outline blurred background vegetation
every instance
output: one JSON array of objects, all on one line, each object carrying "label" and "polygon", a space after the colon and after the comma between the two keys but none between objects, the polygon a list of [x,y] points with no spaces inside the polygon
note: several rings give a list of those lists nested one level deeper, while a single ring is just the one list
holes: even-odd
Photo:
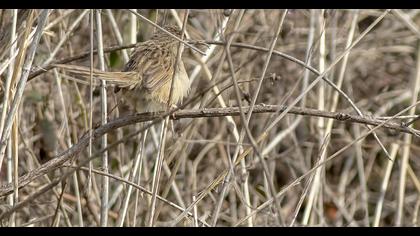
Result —
[{"label": "blurred background vegetation", "polygon": [[[92,92],[89,81],[48,66],[85,53],[80,59],[64,62],[68,64],[89,66],[92,58],[94,68],[101,68],[101,54],[90,55],[91,49],[105,48],[104,65],[106,71],[120,71],[127,61],[133,47],[116,50],[112,48],[148,40],[155,29],[145,18],[161,26],[168,24],[180,25],[187,14],[186,37],[191,44],[206,52],[205,56],[185,47],[183,59],[191,81],[191,91],[188,98],[199,97],[183,109],[217,108],[252,105],[255,96],[257,104],[293,106],[356,115],[384,121],[417,102],[420,76],[419,48],[420,30],[420,10],[267,10],[258,9],[212,10],[139,10],[90,10],[56,9],[49,11],[30,71],[9,137],[2,137],[7,143],[0,172],[0,214],[9,212],[0,219],[3,226],[293,226],[417,226],[420,203],[419,160],[420,150],[417,136],[381,128],[355,142],[372,128],[359,123],[345,122],[315,116],[274,113],[253,114],[246,127],[239,116],[189,118],[171,121],[167,130],[162,163],[157,162],[162,128],[161,123],[135,135],[128,136],[143,127],[140,123],[109,131],[107,136],[98,138],[58,168],[50,168],[41,176],[34,178],[27,174],[43,168],[79,143],[81,137],[89,131],[91,117],[93,127],[101,125],[101,105],[108,104],[108,121],[134,112],[114,108],[119,99],[109,85],[105,97],[101,95],[100,83],[95,79]],[[17,86],[25,69],[24,65],[43,10],[22,10],[0,10],[0,67],[2,110],[0,129],[4,129]],[[409,122],[417,116],[414,107],[393,119],[394,124]],[[108,144],[124,141],[107,149],[107,155],[94,159],[88,164],[82,162],[102,150],[105,137]],[[81,169],[59,181],[47,191],[35,195],[44,187],[81,164]],[[17,186],[17,176],[30,178],[21,189],[5,192],[6,186]],[[236,96],[233,79],[239,83],[240,101]],[[319,78],[320,72],[334,84],[335,88]],[[199,92],[210,86],[216,86],[203,95]],[[154,205],[154,200],[153,190],[160,197]],[[12,206],[30,199],[17,209]],[[323,160],[328,160],[317,168],[311,169]],[[347,99],[337,92],[337,88],[347,95]],[[161,173],[155,173],[155,168],[161,165]],[[359,111],[352,107],[348,100],[352,100]],[[418,122],[413,122],[412,128],[417,130]],[[157,188],[154,175],[159,175]],[[11,89],[6,90],[8,77]],[[106,158],[109,167],[103,169]],[[9,102],[4,104],[7,91]],[[292,59],[301,60],[306,67]],[[307,65],[319,73],[308,70]],[[232,43],[227,51],[225,44]]]}]

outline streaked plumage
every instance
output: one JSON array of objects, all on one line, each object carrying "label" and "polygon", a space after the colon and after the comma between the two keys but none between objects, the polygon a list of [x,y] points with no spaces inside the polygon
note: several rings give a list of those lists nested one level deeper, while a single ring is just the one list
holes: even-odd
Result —
[{"label": "streaked plumage", "polygon": [[[129,60],[121,72],[106,72],[93,69],[93,76],[115,85],[115,92],[119,91],[128,102],[139,112],[164,110],[168,102],[171,84],[171,80],[175,70],[174,86],[171,104],[176,105],[188,94],[190,85],[189,79],[182,61],[179,61],[176,70],[174,67],[177,53],[178,41],[164,32],[156,28],[156,33],[152,36],[150,40],[140,43],[132,53]],[[55,66],[64,69],[70,73],[86,77],[90,77],[90,68],[86,67],[60,64]],[[165,29],[171,33],[179,37],[181,36],[181,31],[177,28],[173,26],[166,26]]]}]

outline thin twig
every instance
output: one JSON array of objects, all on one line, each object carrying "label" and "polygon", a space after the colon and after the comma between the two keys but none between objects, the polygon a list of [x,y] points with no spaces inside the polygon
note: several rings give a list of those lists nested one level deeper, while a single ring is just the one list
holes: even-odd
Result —
[{"label": "thin twig", "polygon": [[[109,181],[107,176],[103,176],[101,184],[101,226],[106,227],[108,223],[108,212],[109,190]],[[105,71],[105,63],[103,50],[102,27],[102,23],[101,14],[100,10],[95,10],[96,20],[97,44],[100,69],[101,71]],[[101,96],[101,124],[105,125],[107,121],[107,103],[106,82],[103,80],[101,80],[100,94]],[[104,152],[102,155],[102,170],[106,173],[108,173],[108,152]],[[101,138],[101,148],[106,148],[108,144],[107,137],[105,133]]]}]

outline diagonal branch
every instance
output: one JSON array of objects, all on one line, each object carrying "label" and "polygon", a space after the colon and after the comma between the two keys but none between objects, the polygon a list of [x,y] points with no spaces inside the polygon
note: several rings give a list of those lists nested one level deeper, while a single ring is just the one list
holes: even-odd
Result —
[{"label": "diagonal branch", "polygon": [[[235,116],[239,116],[240,112],[238,107],[229,107],[227,108],[211,108],[196,110],[185,110],[166,113],[162,112],[158,113],[139,113],[118,118],[95,128],[92,133],[92,139],[95,140],[105,134],[124,126],[142,122],[150,121],[154,124],[160,121],[169,115],[171,119],[197,118],[212,117]],[[342,122],[365,124],[376,126],[383,124],[382,128],[389,129],[398,132],[407,133],[415,136],[420,137],[420,131],[404,126],[399,123],[391,122],[384,123],[383,119],[377,119],[364,117],[338,112],[333,112],[323,111],[307,108],[292,107],[287,113],[306,116],[322,117],[330,119],[335,119]],[[19,178],[19,188],[26,186],[37,178],[60,167],[69,160],[76,156],[88,145],[89,139],[88,132],[80,138],[79,142],[49,161],[44,164],[40,167],[30,172]],[[256,105],[253,110],[253,113],[273,113],[286,110],[288,106],[268,105]],[[12,193],[13,188],[11,184],[0,187],[0,197]],[[244,113],[249,112],[249,107],[242,107]]]}]

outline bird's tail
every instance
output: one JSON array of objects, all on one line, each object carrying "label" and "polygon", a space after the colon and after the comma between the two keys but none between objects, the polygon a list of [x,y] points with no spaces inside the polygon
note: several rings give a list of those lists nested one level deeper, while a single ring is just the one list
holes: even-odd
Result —
[{"label": "bird's tail", "polygon": [[[134,85],[139,82],[139,74],[133,71],[123,72],[112,72],[100,71],[96,69],[92,69],[92,77],[103,80],[122,87],[130,86]],[[91,74],[91,68],[82,66],[71,65],[61,64],[54,64],[55,68],[60,68],[70,73],[87,78],[89,78]]]}]

